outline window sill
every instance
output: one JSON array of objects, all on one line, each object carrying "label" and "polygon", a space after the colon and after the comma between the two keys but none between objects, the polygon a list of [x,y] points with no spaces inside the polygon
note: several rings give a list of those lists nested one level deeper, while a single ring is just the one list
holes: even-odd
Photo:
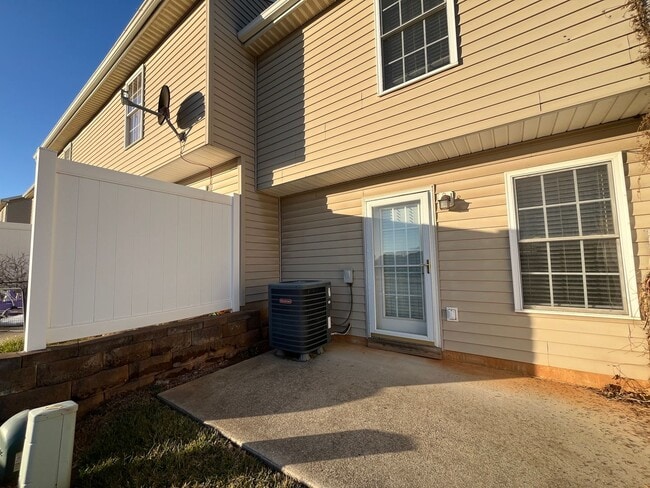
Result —
[{"label": "window sill", "polygon": [[[382,96],[393,92],[406,87],[434,75],[455,67],[461,64],[457,61],[441,67],[433,71],[426,73],[394,87],[385,90],[379,89],[378,92],[378,96]],[[383,82],[383,80],[379,79],[379,87]]]},{"label": "window sill", "polygon": [[137,140],[132,142],[129,144],[124,146],[124,150],[127,150],[131,148],[136,145],[143,140],[144,137],[141,137],[141,138]]},{"label": "window sill", "polygon": [[609,319],[623,321],[636,321],[641,320],[640,316],[636,316],[625,313],[610,313],[582,312],[570,310],[556,310],[534,309],[530,309],[515,309],[515,313],[520,313],[532,315],[534,314],[556,316],[565,316],[587,318]]}]

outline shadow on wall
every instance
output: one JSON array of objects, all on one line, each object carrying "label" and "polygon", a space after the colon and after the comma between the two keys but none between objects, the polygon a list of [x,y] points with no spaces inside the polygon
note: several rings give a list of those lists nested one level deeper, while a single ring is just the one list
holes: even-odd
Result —
[{"label": "shadow on wall", "polygon": [[[631,368],[643,368],[644,341],[640,327],[628,336],[627,332],[599,339],[597,344],[579,332],[591,330],[590,319],[573,318],[560,321],[547,317],[515,312],[509,235],[504,196],[502,204],[494,204],[499,195],[481,190],[459,192],[457,204],[452,211],[436,211],[436,222],[432,239],[435,244],[431,261],[438,264],[437,276],[433,275],[439,291],[432,294],[440,297],[439,306],[432,314],[441,321],[443,349],[530,364],[545,365],[580,370],[582,361],[601,361],[600,373],[614,375],[623,360]],[[282,280],[312,279],[330,281],[332,285],[332,313],[335,324],[345,320],[350,306],[348,286],[343,283],[343,269],[354,270],[353,299],[351,321],[353,335],[364,336],[368,335],[366,309],[368,305],[365,258],[367,242],[359,183],[352,182],[335,188],[282,198]],[[529,300],[541,303],[550,303],[549,291],[535,276],[546,271],[547,259],[540,261],[536,254],[522,254],[522,263],[529,271],[524,279],[528,280]],[[555,299],[579,307],[581,294],[574,293],[570,277],[559,279],[566,274],[557,262],[553,270]],[[615,310],[621,306],[618,288],[600,287],[590,292],[589,301]],[[369,199],[395,193],[395,185],[386,185],[386,176],[363,181],[364,197]],[[436,174],[421,168],[395,179],[422,176],[421,184],[435,183]],[[395,299],[390,304],[380,292],[375,294],[375,314],[380,317],[389,305],[393,311]],[[443,312],[446,307],[458,308],[458,321],[447,321]],[[391,286],[407,288],[414,282],[408,271],[395,270],[409,276]],[[381,291],[382,267],[376,260],[375,289]],[[403,248],[402,263],[410,264],[409,250]],[[638,244],[634,243],[634,254],[638,263]],[[603,263],[604,255],[595,257]],[[379,207],[391,204],[378,202]],[[400,240],[408,243],[408,237]]]},{"label": "shadow on wall", "polygon": [[205,99],[203,94],[199,92],[194,92],[182,101],[176,115],[176,125],[182,130],[189,130],[194,125],[200,121],[205,117]]},{"label": "shadow on wall", "polygon": [[[257,118],[258,184],[263,185],[272,181],[273,171],[305,161],[305,133],[306,129],[305,112],[305,85],[310,82],[314,83],[313,76],[327,76],[328,67],[321,68],[322,72],[310,73],[313,79],[306,79],[304,57],[305,51],[303,34],[299,31],[282,41],[281,46],[264,54],[258,61],[257,88]],[[324,138],[324,127],[313,129],[322,132]]]},{"label": "shadow on wall", "polygon": [[[505,401],[497,389],[475,388],[470,383],[513,378],[517,373],[491,370],[345,344],[331,344],[324,354],[304,363],[281,359],[268,353],[160,395],[207,422],[230,419],[237,423],[245,419],[257,428],[266,425],[268,415],[281,418],[283,414],[304,413],[304,418],[333,419],[330,407],[348,405],[404,419],[411,415],[429,414],[451,390],[463,391],[465,400],[475,394],[484,402]],[[430,275],[439,285],[440,305],[437,314],[446,306],[459,307],[459,322],[445,322],[441,316],[445,349],[528,363],[551,364],[567,354],[574,354],[578,361],[588,345],[567,341],[561,324],[551,317],[548,328],[534,330],[531,315],[514,312],[508,229],[504,216],[471,218],[466,209],[459,212],[438,212],[434,236],[440,265],[437,275]],[[334,290],[333,317],[339,321],[347,315],[347,287],[342,280],[342,269],[355,269],[353,323],[356,334],[365,335],[365,322],[364,226],[366,218],[359,216],[359,194],[353,191],[347,201],[344,190],[333,194],[326,190],[283,199],[282,210],[283,253],[283,279],[309,279],[330,280]],[[282,432],[271,432],[271,438],[245,444],[253,451],[265,453],[292,453],[275,460],[282,466],[363,455],[406,452],[412,449],[409,439],[394,438],[372,425],[351,425],[346,418],[337,423],[340,432],[315,435],[309,432],[290,437]],[[425,226],[411,217],[419,214],[394,211],[385,228],[393,231],[379,234],[379,239],[388,238],[383,250],[402,249],[398,267],[407,268]],[[392,289],[412,287],[425,272],[417,261],[412,263],[414,270],[394,270],[408,275]],[[402,201],[377,201],[379,210],[401,208],[422,201],[408,196]],[[490,423],[487,438],[500,435],[512,419],[505,417]],[[480,198],[469,193],[464,199],[468,208],[485,208]],[[629,338],[613,337],[607,346],[613,350]],[[379,294],[376,314],[384,314],[388,306]],[[388,276],[376,260],[379,278]],[[466,406],[462,403],[454,406],[460,413]],[[317,445],[336,447],[320,451]],[[399,293],[411,299],[416,293]],[[412,396],[402,392],[420,392]]]}]

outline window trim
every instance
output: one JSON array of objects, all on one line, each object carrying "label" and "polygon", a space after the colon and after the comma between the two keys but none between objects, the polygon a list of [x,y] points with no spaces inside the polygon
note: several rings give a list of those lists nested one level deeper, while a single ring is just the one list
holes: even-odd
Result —
[{"label": "window trim", "polygon": [[[144,138],[144,112],[139,109],[142,115],[141,120],[141,124],[140,137],[131,142],[127,142],[128,138],[128,121],[129,109],[133,107],[125,106],[124,117],[124,149],[131,147]],[[141,77],[142,95],[142,104],[144,107],[145,93],[145,88],[144,65],[141,65],[127,80],[124,84],[122,89],[128,90],[128,86],[139,76]]]},{"label": "window trim", "polygon": [[445,0],[445,6],[447,17],[448,34],[449,44],[449,54],[450,60],[449,64],[445,65],[407,81],[401,84],[384,90],[383,75],[383,58],[381,44],[381,0],[374,0],[375,16],[375,41],[376,59],[377,93],[379,97],[418,82],[424,79],[459,65],[458,56],[458,47],[455,0]]},{"label": "window trim", "polygon": [[[72,160],[72,141],[70,141],[64,148],[60,156],[61,159],[65,159]],[[70,156],[66,158],[66,153]]]},{"label": "window trim", "polygon": [[[624,171],[624,154],[618,152],[524,169],[505,173],[507,217],[515,312],[551,314],[633,319],[640,319],[637,291],[637,282],[635,260],[633,252],[632,235],[627,196],[627,189]],[[516,199],[514,183],[516,178],[595,165],[605,163],[609,165],[612,185],[610,189],[611,199],[614,204],[616,223],[618,227],[621,258],[620,264],[623,284],[624,311],[593,310],[557,307],[524,308],[520,262]]]}]

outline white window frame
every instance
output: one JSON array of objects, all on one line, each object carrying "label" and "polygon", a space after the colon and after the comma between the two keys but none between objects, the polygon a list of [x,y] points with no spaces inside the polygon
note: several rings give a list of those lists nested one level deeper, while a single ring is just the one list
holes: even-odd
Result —
[{"label": "white window frame", "polygon": [[[505,173],[507,211],[515,311],[526,313],[543,313],[550,314],[633,319],[640,318],[637,291],[637,279],[628,206],[623,154],[619,152],[509,172]],[[591,310],[583,312],[579,309],[562,307],[524,308],[520,263],[518,225],[516,199],[514,184],[516,178],[600,164],[607,163],[610,169],[611,181],[610,195],[619,232],[619,240],[621,255],[619,264],[622,277],[624,311]]]},{"label": "white window frame", "polygon": [[70,160],[72,160],[72,142],[71,142],[66,145],[66,146],[61,153],[60,158]]},{"label": "white window frame", "polygon": [[[125,149],[133,145],[144,138],[144,113],[142,110],[133,107],[125,106],[124,131],[124,147]],[[141,115],[141,120],[140,129],[138,137],[131,141],[129,141],[129,117],[138,111],[140,111]],[[142,102],[141,105],[144,105],[145,95],[144,65],[141,65],[127,81],[124,85],[123,89],[128,91],[129,86],[136,78],[141,77]],[[132,99],[130,92],[129,94],[129,99]]]},{"label": "white window frame", "polygon": [[441,72],[459,65],[458,56],[458,48],[456,18],[454,0],[445,0],[446,4],[445,6],[447,18],[449,49],[449,63],[434,70],[423,74],[394,87],[384,89],[382,41],[381,25],[381,0],[374,0],[375,14],[375,38],[377,65],[377,77],[378,95],[381,96],[405,87]]}]

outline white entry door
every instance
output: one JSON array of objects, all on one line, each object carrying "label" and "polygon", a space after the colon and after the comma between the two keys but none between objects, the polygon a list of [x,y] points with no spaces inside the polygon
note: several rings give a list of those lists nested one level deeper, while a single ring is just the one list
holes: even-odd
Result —
[{"label": "white entry door", "polygon": [[433,269],[431,250],[432,235],[430,193],[426,191],[399,196],[374,200],[366,202],[366,264],[368,272],[369,318],[371,333],[427,340],[438,344],[437,321],[437,306],[434,302]]}]

